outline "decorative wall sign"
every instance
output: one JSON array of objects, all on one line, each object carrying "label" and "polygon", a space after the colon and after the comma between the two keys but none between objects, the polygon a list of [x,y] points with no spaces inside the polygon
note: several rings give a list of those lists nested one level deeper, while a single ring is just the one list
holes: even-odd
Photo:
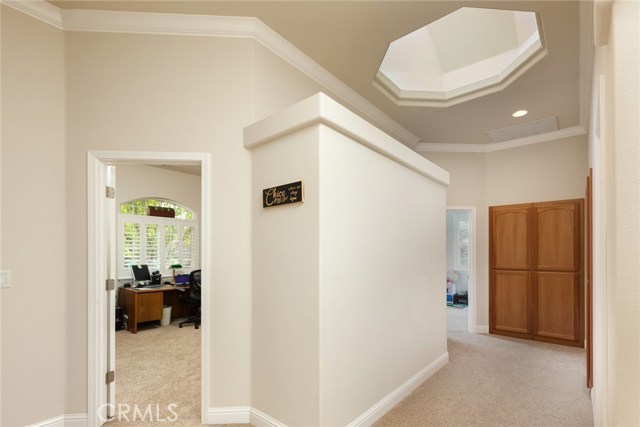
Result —
[{"label": "decorative wall sign", "polygon": [[287,204],[303,202],[303,182],[300,181],[295,182],[266,189],[263,190],[263,208],[283,205]]},{"label": "decorative wall sign", "polygon": [[148,206],[148,215],[151,216],[175,218],[175,209],[173,208],[164,207]]}]

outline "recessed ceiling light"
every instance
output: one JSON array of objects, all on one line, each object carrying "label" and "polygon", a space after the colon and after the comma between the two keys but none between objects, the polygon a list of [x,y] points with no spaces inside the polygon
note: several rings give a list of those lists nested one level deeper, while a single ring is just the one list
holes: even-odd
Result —
[{"label": "recessed ceiling light", "polygon": [[529,113],[528,112],[527,110],[518,110],[511,115],[514,117],[520,117],[524,116]]}]

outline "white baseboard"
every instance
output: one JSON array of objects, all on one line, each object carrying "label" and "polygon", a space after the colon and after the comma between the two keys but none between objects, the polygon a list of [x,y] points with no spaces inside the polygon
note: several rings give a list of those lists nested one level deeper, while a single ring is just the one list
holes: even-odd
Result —
[{"label": "white baseboard", "polygon": [[425,381],[449,362],[449,356],[447,351],[428,366],[415,375],[360,416],[350,423],[347,427],[361,427],[370,426],[421,385]]},{"label": "white baseboard", "polygon": [[487,325],[476,325],[476,333],[481,333],[488,334],[489,332],[489,326]]},{"label": "white baseboard", "polygon": [[256,409],[252,408],[251,411],[250,422],[253,426],[258,427],[287,427],[286,425],[280,422]]},{"label": "white baseboard", "polygon": [[250,422],[250,415],[252,408],[245,406],[241,407],[227,407],[209,408],[207,416],[207,424],[246,424]]},{"label": "white baseboard", "polygon": [[247,424],[249,423],[256,427],[287,427],[283,424],[264,413],[251,407],[245,406],[247,407],[231,407],[209,408],[207,418],[207,424]]},{"label": "white baseboard", "polygon": [[[427,367],[423,369],[352,422],[346,427],[366,427],[370,426],[406,397],[440,369],[448,363],[449,359],[448,352],[445,352]],[[252,407],[229,407],[225,408],[209,408],[207,424],[226,424],[249,423],[256,427],[287,427],[286,425],[264,413]]]},{"label": "white baseboard", "polygon": [[56,417],[52,418],[32,424],[26,427],[64,427],[64,415],[63,415]]},{"label": "white baseboard", "polygon": [[64,416],[64,427],[88,427],[88,414],[68,414]]},{"label": "white baseboard", "polygon": [[68,414],[62,415],[29,425],[28,427],[88,427],[88,419],[87,414]]}]

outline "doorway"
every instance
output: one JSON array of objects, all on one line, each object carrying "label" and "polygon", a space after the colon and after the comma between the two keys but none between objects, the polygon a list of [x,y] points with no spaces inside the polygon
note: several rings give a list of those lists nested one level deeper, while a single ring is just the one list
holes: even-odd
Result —
[{"label": "doorway", "polygon": [[446,231],[447,275],[446,279],[447,331],[476,333],[476,323],[475,319],[476,305],[475,285],[476,281],[475,260],[476,249],[475,244],[476,214],[475,207],[462,207],[453,206],[447,207],[446,216]]},{"label": "doorway", "polygon": [[[117,217],[116,238],[116,306],[115,359],[116,381],[110,384],[115,390],[115,412],[107,427],[124,426],[136,421],[173,422],[200,424],[200,351],[201,331],[197,325],[198,303],[190,297],[200,297],[200,287],[194,275],[193,292],[189,282],[191,272],[199,270],[200,194],[200,165],[176,165],[117,164],[112,166],[116,170],[115,207]],[[138,287],[133,280],[134,270],[138,280],[154,280],[151,284]]]},{"label": "doorway", "polygon": [[[90,424],[99,426],[115,413],[115,396],[109,374],[115,359],[115,324],[112,311],[115,299],[115,289],[109,287],[109,279],[116,279],[113,264],[102,260],[113,259],[113,244],[109,245],[114,235],[108,228],[114,229],[113,218],[109,218],[107,206],[111,203],[105,196],[109,165],[153,165],[198,166],[201,172],[200,181],[200,262],[202,273],[201,341],[199,363],[201,372],[199,388],[200,422],[205,423],[209,399],[208,398],[209,344],[211,340],[208,325],[208,316],[207,303],[210,292],[208,287],[210,245],[208,236],[209,222],[209,169],[210,165],[209,154],[205,153],[114,152],[88,152],[88,261],[88,419]],[[153,413],[157,413],[157,408],[152,408]],[[149,408],[141,408],[143,413]]]}]

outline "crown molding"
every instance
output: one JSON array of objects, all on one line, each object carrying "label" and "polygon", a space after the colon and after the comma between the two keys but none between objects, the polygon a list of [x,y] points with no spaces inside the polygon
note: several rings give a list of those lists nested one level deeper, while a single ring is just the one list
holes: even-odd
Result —
[{"label": "crown molding", "polygon": [[142,12],[132,12],[73,9],[61,10],[64,31],[85,32],[128,33],[137,34],[195,36],[252,38],[256,32],[255,27],[260,22],[257,18],[177,14]]},{"label": "crown molding", "polygon": [[412,90],[402,90],[390,79],[379,70],[372,84],[392,101],[399,106],[424,107],[435,107],[444,108],[452,106],[504,90],[547,55],[546,45],[544,45],[524,63],[505,73],[488,77],[468,84],[461,88],[447,92]]},{"label": "crown molding", "polygon": [[42,0],[37,0],[33,1],[29,0],[1,0],[2,4],[10,7],[51,25],[59,29],[64,29],[63,24],[61,10],[58,8]]},{"label": "crown molding", "polygon": [[541,143],[545,142],[554,141],[579,135],[583,135],[587,133],[581,126],[572,126],[574,127],[565,128],[555,131],[512,140],[498,143],[486,144],[467,144],[445,143],[420,143],[414,148],[418,152],[438,152],[461,153],[488,153]]},{"label": "crown molding", "polygon": [[375,106],[257,18],[157,13],[69,9],[60,9],[42,0],[19,1],[15,0],[2,0],[2,2],[24,13],[67,31],[193,36],[226,37],[250,38],[260,43],[323,87],[328,92],[407,146],[413,148],[419,143],[419,138]]},{"label": "crown molding", "polygon": [[449,185],[449,173],[420,156],[412,149],[401,144],[395,139],[324,93],[320,92],[281,111],[249,126],[244,129],[244,145],[248,150],[276,140],[305,128],[317,125],[323,125],[367,147],[381,155],[421,175],[446,186]]}]

